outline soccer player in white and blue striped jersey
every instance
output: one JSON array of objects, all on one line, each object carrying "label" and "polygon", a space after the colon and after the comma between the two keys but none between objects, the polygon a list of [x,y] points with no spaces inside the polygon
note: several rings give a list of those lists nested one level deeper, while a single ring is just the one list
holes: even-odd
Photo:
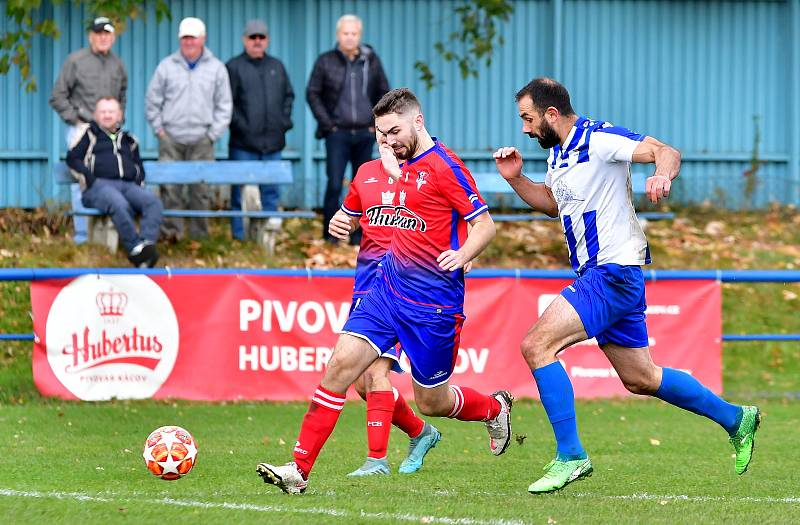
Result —
[{"label": "soccer player in white and blue striped jersey", "polygon": [[549,151],[545,184],[534,183],[522,174],[522,157],[515,147],[500,148],[494,155],[498,171],[529,206],[561,221],[569,251],[569,258],[578,278],[562,292],[533,325],[521,343],[522,353],[531,369],[557,443],[556,455],[543,476],[528,487],[530,493],[552,492],[591,474],[593,467],[578,436],[572,386],[566,372],[557,359],[557,354],[574,343],[595,337],[627,389],[633,393],[652,396],[715,421],[727,431],[736,453],[735,471],[743,475],[750,463],[760,413],[757,407],[737,406],[724,401],[686,372],[654,365],[650,355],[645,317],[646,302],[642,266],[650,263],[650,251],[631,202],[630,163],[655,163],[655,172],[646,180],[646,194],[654,204],[669,195],[672,180],[680,173],[680,152],[657,140],[605,122],[575,115],[565,86],[549,78],[536,78],[519,91],[516,98],[523,131]]}]

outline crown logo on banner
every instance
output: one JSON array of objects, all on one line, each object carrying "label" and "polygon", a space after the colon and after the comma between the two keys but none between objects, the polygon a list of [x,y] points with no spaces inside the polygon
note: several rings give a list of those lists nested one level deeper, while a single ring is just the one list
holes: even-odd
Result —
[{"label": "crown logo on banner", "polygon": [[111,289],[107,292],[99,292],[96,297],[96,302],[100,315],[107,318],[117,318],[123,315],[128,302],[128,298],[126,294],[122,292],[116,292]]}]

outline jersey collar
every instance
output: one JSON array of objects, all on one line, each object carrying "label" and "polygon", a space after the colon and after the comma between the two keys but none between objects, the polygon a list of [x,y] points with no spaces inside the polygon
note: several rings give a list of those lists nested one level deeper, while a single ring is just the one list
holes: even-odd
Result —
[{"label": "jersey collar", "polygon": [[420,154],[415,157],[413,157],[405,162],[400,166],[402,168],[416,162],[429,154],[438,148],[441,148],[441,145],[437,137],[431,137],[434,143],[432,147]]},{"label": "jersey collar", "polygon": [[567,159],[570,153],[578,144],[583,136],[586,128],[586,124],[590,120],[582,116],[578,116],[578,118],[568,134],[566,141],[567,147],[562,151],[561,144],[558,144],[552,148],[554,157],[554,161],[563,161]]}]

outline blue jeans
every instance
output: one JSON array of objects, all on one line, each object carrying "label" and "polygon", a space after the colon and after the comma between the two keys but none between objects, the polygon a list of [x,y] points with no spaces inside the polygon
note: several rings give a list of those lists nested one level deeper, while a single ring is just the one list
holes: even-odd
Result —
[{"label": "blue jeans", "polygon": [[[85,207],[96,208],[111,216],[113,222],[119,234],[120,239],[128,253],[143,240],[157,242],[159,230],[162,219],[162,203],[158,197],[144,188],[132,182],[114,179],[108,179],[98,178],[82,195],[82,202]],[[135,216],[140,215],[140,233],[136,231]]]},{"label": "blue jeans", "polygon": [[[325,239],[335,240],[328,232],[328,223],[339,208],[345,170],[349,161],[351,165],[353,178],[359,167],[364,163],[372,159],[374,145],[376,141],[375,135],[368,127],[355,130],[339,129],[329,134],[326,138],[326,167],[327,183],[324,200],[324,212],[323,235]],[[357,240],[352,237],[351,240]]]},{"label": "blue jeans", "polygon": [[[262,210],[267,211],[275,211],[278,207],[280,196],[279,186],[272,184],[263,184],[259,186]],[[263,154],[236,148],[230,146],[229,151],[229,160],[281,160],[281,151]],[[245,236],[244,232],[243,219],[239,217],[233,217],[231,220],[232,237],[239,240],[244,240]],[[238,185],[232,185],[230,194],[231,204],[231,209],[237,211],[241,210],[241,195],[242,187]]]},{"label": "blue jeans", "polygon": [[[73,216],[74,232],[75,230],[74,241],[77,244],[84,244],[88,239],[88,218],[84,216]],[[78,128],[76,125],[67,125],[65,136],[68,151],[75,141],[76,143],[79,137],[73,137]],[[76,192],[71,196],[72,206],[73,209],[78,208],[80,203],[80,195]]]}]

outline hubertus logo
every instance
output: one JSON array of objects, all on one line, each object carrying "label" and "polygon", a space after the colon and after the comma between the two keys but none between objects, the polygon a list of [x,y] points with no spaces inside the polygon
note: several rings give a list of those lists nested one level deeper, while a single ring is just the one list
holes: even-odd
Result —
[{"label": "hubertus logo", "polygon": [[169,299],[159,285],[147,276],[138,275],[118,276],[85,275],[76,279],[61,290],[51,306],[46,325],[47,358],[58,380],[77,397],[84,400],[98,400],[114,398],[147,398],[156,393],[168,377],[176,361],[179,342],[179,331],[176,315]]}]

